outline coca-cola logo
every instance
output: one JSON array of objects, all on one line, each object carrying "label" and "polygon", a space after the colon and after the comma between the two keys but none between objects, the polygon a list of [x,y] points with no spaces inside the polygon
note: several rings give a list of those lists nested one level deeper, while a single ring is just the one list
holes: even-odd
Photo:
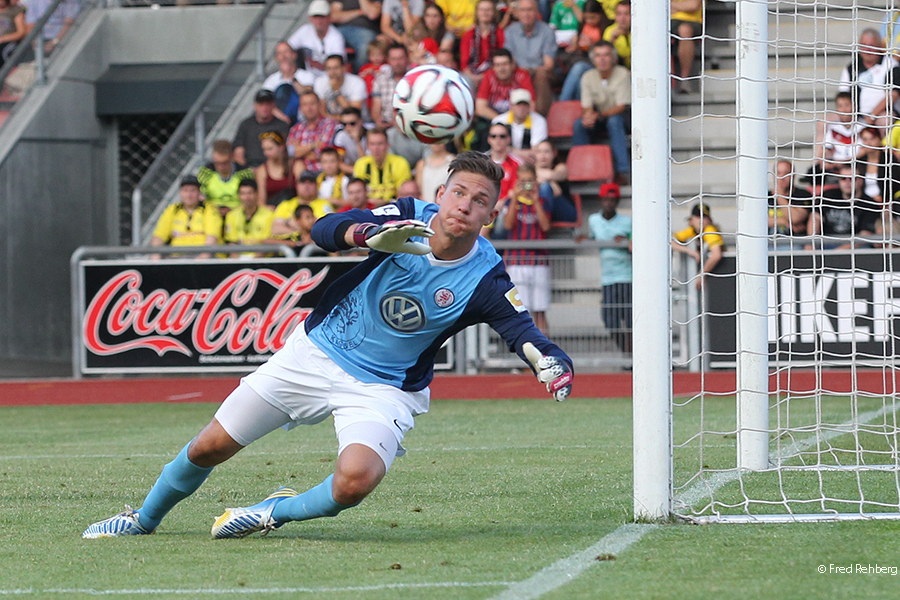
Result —
[{"label": "coca-cola logo", "polygon": [[[100,356],[119,354],[138,349],[150,349],[160,356],[173,351],[192,357],[193,352],[183,340],[188,331],[191,345],[201,355],[210,355],[225,350],[233,356],[250,350],[258,354],[272,353],[281,348],[292,331],[311,311],[311,307],[297,307],[302,297],[319,286],[326,277],[330,267],[325,266],[314,275],[308,267],[300,269],[288,277],[270,269],[242,269],[230,274],[213,288],[168,290],[164,289],[141,290],[142,274],[136,269],[125,270],[110,278],[89,301],[83,322],[84,343],[88,351]],[[269,286],[266,296],[272,298],[261,308],[254,300],[264,286]]]}]

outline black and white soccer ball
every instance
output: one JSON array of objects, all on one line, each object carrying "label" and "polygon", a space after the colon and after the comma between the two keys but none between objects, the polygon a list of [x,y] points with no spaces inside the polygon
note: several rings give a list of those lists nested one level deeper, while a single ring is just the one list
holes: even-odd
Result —
[{"label": "black and white soccer ball", "polygon": [[453,69],[438,65],[423,65],[410,70],[396,85],[392,101],[396,125],[409,138],[426,144],[447,142],[463,134],[469,127],[474,116],[474,99],[472,91],[463,76]]}]

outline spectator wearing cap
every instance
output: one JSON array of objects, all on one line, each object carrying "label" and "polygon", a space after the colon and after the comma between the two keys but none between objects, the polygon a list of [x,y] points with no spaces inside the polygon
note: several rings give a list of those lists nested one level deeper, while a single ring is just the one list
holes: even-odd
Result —
[{"label": "spectator wearing cap", "polygon": [[301,230],[294,216],[299,205],[309,205],[316,219],[320,218],[326,214],[334,212],[334,208],[328,201],[318,197],[317,174],[311,171],[304,171],[298,178],[296,188],[297,196],[289,200],[283,201],[276,207],[272,227],[272,236],[277,239],[289,239]]},{"label": "spectator wearing cap", "polygon": [[631,354],[632,350],[632,218],[617,212],[620,196],[620,187],[615,183],[603,183],[599,189],[601,212],[588,216],[588,226],[591,239],[608,242],[615,242],[621,245],[614,247],[604,247],[600,249],[601,272],[600,281],[602,288],[601,315],[605,325],[613,340],[621,351],[626,354]]},{"label": "spectator wearing cap", "polygon": [[255,95],[254,108],[254,114],[240,123],[233,142],[234,160],[240,165],[254,168],[264,163],[265,158],[260,139],[261,134],[271,131],[276,131],[286,139],[290,130],[290,125],[286,122],[277,118],[275,114],[276,107],[275,94],[270,90],[262,89]]},{"label": "spectator wearing cap", "polygon": [[292,127],[287,139],[288,147],[292,149],[294,161],[294,173],[306,170],[317,172],[321,170],[319,158],[322,149],[333,145],[335,136],[339,126],[339,122],[329,117],[322,116],[320,98],[315,92],[306,92],[300,96],[300,112],[304,119]]},{"label": "spectator wearing cap", "polygon": [[548,136],[548,127],[546,119],[541,115],[533,110],[532,95],[527,89],[515,89],[510,92],[510,110],[495,117],[491,122],[508,124],[511,130],[511,141],[512,153],[523,161],[534,162],[534,148]]},{"label": "spectator wearing cap", "polygon": [[218,244],[221,237],[221,218],[217,210],[211,209],[203,202],[200,190],[200,183],[195,176],[189,175],[182,179],[179,192],[179,201],[166,207],[158,221],[151,242],[151,246],[205,246],[209,235]]},{"label": "spectator wearing cap", "polygon": [[255,174],[253,169],[240,167],[233,159],[233,146],[228,140],[215,140],[212,147],[212,162],[205,165],[198,170],[197,178],[201,185],[201,191],[208,206],[218,208],[223,218],[229,210],[239,207],[238,189],[242,180],[255,180]]},{"label": "spectator wearing cap", "polygon": [[367,142],[368,154],[358,159],[354,165],[354,177],[365,181],[369,187],[369,198],[372,203],[381,206],[396,199],[398,190],[401,184],[412,178],[410,164],[404,157],[390,153],[390,145],[388,141],[387,134],[383,129],[376,128],[369,131],[367,135]]},{"label": "spectator wearing cap", "polygon": [[276,108],[275,116],[280,119],[292,125],[298,120],[299,94],[312,90],[316,78],[312,73],[297,66],[298,54],[286,41],[282,40],[275,45],[275,58],[279,70],[265,78],[262,88],[274,92]]},{"label": "spectator wearing cap", "polygon": [[724,241],[717,226],[712,221],[709,208],[705,204],[699,203],[692,207],[687,227],[675,233],[672,246],[675,251],[689,255],[698,263],[700,270],[695,284],[698,290],[703,288],[706,274],[712,272],[721,260],[724,249]]},{"label": "spectator wearing cap", "polygon": [[615,169],[619,183],[629,183],[631,169],[627,135],[631,128],[631,74],[629,70],[617,64],[617,54],[612,44],[602,40],[591,49],[590,57],[595,68],[586,72],[581,80],[581,96],[582,116],[573,123],[572,146],[596,143],[606,135],[609,139]]},{"label": "spectator wearing cap", "polygon": [[353,70],[358,73],[360,69],[368,60],[368,45],[375,40],[380,28],[380,21],[383,3],[379,1],[369,0],[332,0],[330,17],[332,22],[345,39],[347,45],[354,50]]},{"label": "spectator wearing cap", "polygon": [[308,17],[310,22],[303,25],[289,37],[288,42],[291,47],[303,55],[306,69],[317,77],[325,74],[325,62],[328,56],[335,54],[342,56],[346,62],[347,57],[344,37],[331,22],[331,6],[327,0],[314,0],[309,4]]},{"label": "spectator wearing cap", "polygon": [[519,67],[527,70],[533,81],[535,93],[535,104],[537,112],[546,115],[552,102],[552,88],[554,81],[554,71],[557,49],[558,48],[553,30],[547,23],[539,20],[538,4],[534,0],[518,0],[516,11],[518,22],[509,25],[505,31],[504,47],[510,51]]}]

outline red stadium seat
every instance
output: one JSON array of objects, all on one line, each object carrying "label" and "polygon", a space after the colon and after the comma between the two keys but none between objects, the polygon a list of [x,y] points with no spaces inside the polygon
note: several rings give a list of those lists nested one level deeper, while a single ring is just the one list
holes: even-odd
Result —
[{"label": "red stadium seat", "polygon": [[596,192],[600,183],[613,180],[615,174],[610,146],[606,145],[589,145],[573,146],[569,151],[567,159],[568,176],[570,183],[596,182],[592,191]]},{"label": "red stadium seat", "polygon": [[611,151],[609,145],[585,145],[571,147],[566,160],[571,196],[577,212],[577,218],[575,222],[568,223],[560,222],[553,223],[553,227],[580,227],[582,222],[582,195],[597,195],[601,183],[612,181],[615,175]]},{"label": "red stadium seat", "polygon": [[581,117],[581,105],[579,100],[571,100],[569,101],[557,101],[552,103],[547,116],[548,126],[548,136],[551,138],[571,138],[573,133],[573,125],[575,121]]}]

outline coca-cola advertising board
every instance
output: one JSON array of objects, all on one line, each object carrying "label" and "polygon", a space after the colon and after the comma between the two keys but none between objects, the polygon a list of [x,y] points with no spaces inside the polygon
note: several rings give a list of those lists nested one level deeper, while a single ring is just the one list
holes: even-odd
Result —
[{"label": "coca-cola advertising board", "polygon": [[83,374],[192,372],[213,371],[247,372],[264,362],[283,345],[290,334],[313,309],[328,286],[359,263],[359,258],[327,259],[232,260],[198,260],[182,259],[151,261],[90,260],[80,263],[79,315],[80,353],[78,368]]}]

